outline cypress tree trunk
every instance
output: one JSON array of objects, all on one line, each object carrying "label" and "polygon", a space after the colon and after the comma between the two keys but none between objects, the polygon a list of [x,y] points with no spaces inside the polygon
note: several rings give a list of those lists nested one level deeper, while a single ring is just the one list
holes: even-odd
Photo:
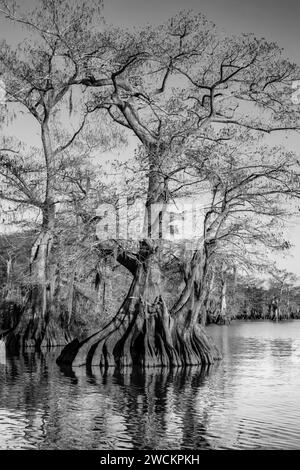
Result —
[{"label": "cypress tree trunk", "polygon": [[186,287],[175,308],[170,312],[167,307],[161,291],[161,274],[158,258],[158,247],[145,240],[140,243],[140,249],[136,264],[132,258],[117,259],[133,273],[133,280],[127,296],[114,319],[98,332],[81,342],[75,340],[64,349],[57,360],[58,364],[70,364],[74,366],[80,366],[86,364],[106,367],[115,366],[120,367],[136,365],[144,367],[178,367],[192,365],[212,364],[220,355],[198,320],[198,316],[204,297],[195,292],[195,282],[200,270],[191,274]]},{"label": "cypress tree trunk", "polygon": [[62,346],[66,345],[71,339],[69,332],[68,333],[67,318],[62,317],[57,300],[59,288],[59,270],[57,264],[51,260],[51,251],[53,243],[53,233],[49,230],[43,229],[37,238],[32,250],[30,263],[31,281],[29,285],[27,300],[17,326],[6,336],[6,344],[9,349],[16,350],[31,347],[39,350],[41,347]]},{"label": "cypress tree trunk", "polygon": [[[159,260],[160,244],[152,240],[156,235],[161,239],[160,220],[168,201],[168,189],[161,169],[163,146],[149,145],[149,173],[145,223],[145,239],[140,242],[140,249],[136,256],[120,253],[117,258],[134,276],[127,296],[114,319],[98,332],[81,342],[76,339],[64,349],[57,360],[58,364],[69,364],[73,366],[89,365],[106,367],[115,366],[120,367],[136,365],[144,367],[175,367],[210,364],[220,356],[212,341],[198,321],[206,297],[205,284],[207,269],[207,255],[208,245],[194,254],[185,287],[172,311],[168,310],[162,291],[162,275]],[[160,214],[151,214],[151,209],[156,202],[161,205]]]},{"label": "cypress tree trunk", "polygon": [[221,289],[219,305],[219,314],[217,323],[222,324],[220,325],[225,325],[228,320],[229,322],[227,315],[227,305],[226,298],[227,290],[227,286],[226,269],[222,268],[221,277]]},{"label": "cypress tree trunk", "polygon": [[27,300],[19,322],[13,331],[8,334],[6,338],[7,347],[14,350],[29,347],[37,349],[44,347],[58,346],[66,345],[71,339],[68,329],[68,320],[63,318],[58,304],[59,272],[57,262],[51,258],[54,239],[55,217],[54,189],[55,169],[55,160],[52,147],[49,125],[49,116],[47,113],[41,127],[41,135],[47,173],[44,203],[41,206],[43,220],[41,230],[31,250],[30,269],[30,282]]},{"label": "cypress tree trunk", "polygon": [[227,316],[226,315],[227,306],[226,305],[226,300],[227,284],[225,276],[222,280],[221,295],[221,299],[220,314],[222,323],[226,323]]}]

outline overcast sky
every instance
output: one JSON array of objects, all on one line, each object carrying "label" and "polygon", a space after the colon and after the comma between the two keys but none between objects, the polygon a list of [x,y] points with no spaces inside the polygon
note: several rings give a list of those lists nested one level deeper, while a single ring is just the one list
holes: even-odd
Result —
[{"label": "overcast sky", "polygon": [[[104,0],[104,12],[107,23],[130,26],[148,23],[155,24],[162,22],[180,10],[189,9],[202,12],[219,27],[230,33],[254,33],[258,36],[277,42],[280,47],[284,48],[286,56],[300,65],[300,1],[294,0],[253,0],[249,1],[233,0],[127,0]],[[289,230],[289,235],[296,246],[290,258],[281,265],[300,275],[300,223],[296,221]],[[0,39],[4,38],[11,42],[19,42],[22,33],[0,19]],[[29,121],[25,122],[22,117],[22,123],[14,124],[21,138],[27,138],[35,132]],[[283,141],[294,149],[299,149],[299,136],[293,136]],[[22,0],[23,5],[33,5],[36,0]],[[35,133],[34,143],[40,137]],[[273,143],[278,143],[277,138]]]},{"label": "overcast sky", "polygon": [[104,9],[107,20],[116,23],[130,25],[144,23],[160,23],[181,9],[192,9],[203,13],[218,26],[232,33],[250,32],[276,42],[285,49],[289,57],[300,64],[299,30],[300,26],[300,0],[251,0],[247,1],[239,0],[104,0]]},{"label": "overcast sky", "polygon": [[[247,1],[241,0],[103,0],[105,16],[108,22],[128,26],[149,23],[160,23],[182,9],[191,9],[202,12],[219,27],[224,29],[229,33],[251,32],[277,43],[286,50],[288,57],[300,64],[299,30],[300,18],[300,0],[251,0]],[[14,41],[18,41],[19,37],[18,31],[0,19],[0,36],[7,38]],[[23,6],[33,6],[37,0],[19,0]]]}]

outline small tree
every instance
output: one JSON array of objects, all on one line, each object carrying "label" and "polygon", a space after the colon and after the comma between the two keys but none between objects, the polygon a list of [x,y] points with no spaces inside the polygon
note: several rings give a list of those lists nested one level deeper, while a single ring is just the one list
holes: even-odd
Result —
[{"label": "small tree", "polygon": [[[299,168],[297,156],[278,147],[272,148],[259,145],[250,151],[245,149],[244,143],[240,144],[236,141],[231,143],[221,144],[210,144],[206,150],[210,158],[205,158],[205,152],[201,151],[202,161],[198,163],[199,159],[199,152],[192,152],[188,157],[189,165],[196,170],[195,178],[205,175],[207,193],[211,195],[207,199],[207,205],[204,211],[202,242],[202,259],[205,263],[201,276],[202,290],[202,303],[207,304],[206,297],[210,289],[209,284],[210,272],[219,265],[221,287],[220,292],[220,312],[225,312],[226,271],[230,268],[234,267],[240,270],[253,270],[258,269],[268,271],[271,263],[267,256],[273,251],[286,249],[290,246],[283,237],[282,226],[284,218],[297,214],[297,207],[293,200],[299,198]],[[198,313],[202,315],[202,322],[206,321],[205,310],[202,305]]]}]

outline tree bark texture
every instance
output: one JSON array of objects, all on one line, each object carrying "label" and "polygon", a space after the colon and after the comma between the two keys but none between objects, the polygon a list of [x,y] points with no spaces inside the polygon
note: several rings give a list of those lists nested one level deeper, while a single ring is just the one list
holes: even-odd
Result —
[{"label": "tree bark texture", "polygon": [[144,367],[178,367],[196,365],[212,364],[220,355],[198,320],[199,309],[203,300],[201,295],[195,295],[195,274],[191,275],[186,287],[175,307],[169,311],[164,300],[161,285],[162,275],[157,256],[157,249],[144,240],[141,245],[136,264],[133,260],[123,260],[123,264],[133,273],[133,279],[129,292],[120,309],[112,321],[106,325],[103,329],[81,342],[75,340],[63,350],[57,361],[60,364],[70,364],[74,366],[86,365],[108,367],[114,366],[121,367],[136,365]]}]

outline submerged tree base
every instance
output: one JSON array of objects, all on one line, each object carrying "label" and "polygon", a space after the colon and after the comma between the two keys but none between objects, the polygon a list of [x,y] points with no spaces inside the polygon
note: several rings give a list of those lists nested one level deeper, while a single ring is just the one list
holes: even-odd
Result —
[{"label": "submerged tree base", "polygon": [[208,365],[221,358],[220,354],[212,341],[207,335],[203,327],[198,324],[189,326],[178,319],[173,319],[170,315],[162,298],[157,298],[151,308],[147,307],[141,298],[135,304],[135,308],[124,309],[125,304],[133,304],[130,292],[127,298],[119,312],[111,322],[98,332],[81,342],[76,339],[65,347],[57,360],[57,364],[66,364],[74,366],[86,365],[106,367],[124,367],[137,365],[145,368],[150,367],[180,367],[200,365]]},{"label": "submerged tree base", "polygon": [[18,322],[4,336],[4,340],[6,344],[6,348],[12,352],[21,351],[28,348],[38,350],[42,348],[47,348],[61,346],[65,346],[70,342],[72,338],[70,334],[68,326],[64,320],[57,306],[54,303],[48,304],[46,312],[43,306],[43,300],[42,291],[39,286],[35,286],[32,290],[29,298],[19,315]]},{"label": "submerged tree base", "polygon": [[198,322],[193,310],[194,305],[189,294],[186,302],[175,311],[169,311],[162,295],[162,278],[157,246],[148,240],[140,242],[140,250],[135,256],[122,253],[117,259],[133,274],[133,280],[127,296],[115,317],[102,329],[88,338],[80,342],[75,340],[65,347],[56,361],[60,364],[68,364],[74,366],[88,365],[106,367],[115,367],[140,366],[144,368],[153,367],[180,367],[212,364],[216,359],[220,359],[220,355],[212,341],[207,335],[204,329]]},{"label": "submerged tree base", "polygon": [[28,322],[22,319],[15,329],[7,333],[4,337],[7,349],[13,352],[26,350],[28,348],[33,349],[38,351],[43,348],[48,348],[62,346],[66,346],[70,341],[72,339],[68,331],[64,329],[59,325],[52,321],[45,323],[45,321],[39,318],[35,319],[30,319]]}]

